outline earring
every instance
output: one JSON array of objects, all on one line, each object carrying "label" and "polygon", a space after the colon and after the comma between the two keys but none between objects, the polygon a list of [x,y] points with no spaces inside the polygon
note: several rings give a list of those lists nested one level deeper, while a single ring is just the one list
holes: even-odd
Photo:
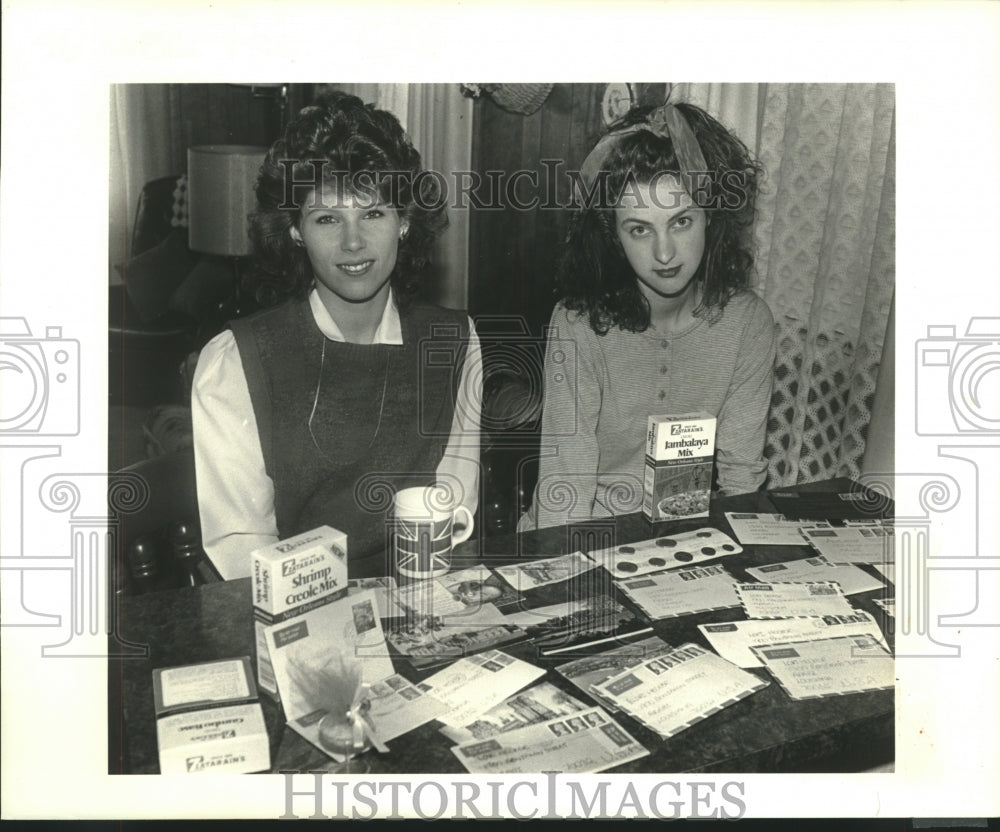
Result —
[{"label": "earring", "polygon": [[405,226],[400,229],[399,237],[400,241],[404,241],[408,233],[408,226]]}]

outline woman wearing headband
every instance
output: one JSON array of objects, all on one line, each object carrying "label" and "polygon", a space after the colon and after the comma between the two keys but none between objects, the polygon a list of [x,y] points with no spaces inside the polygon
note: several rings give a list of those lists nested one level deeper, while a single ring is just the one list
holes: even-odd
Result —
[{"label": "woman wearing headband", "polygon": [[688,104],[633,110],[597,144],[581,168],[579,196],[583,208],[574,215],[557,281],[563,299],[553,310],[546,361],[539,478],[532,507],[521,520],[520,530],[637,511],[642,503],[645,436],[648,416],[705,411],[716,417],[716,485],[722,494],[750,492],[762,485],[766,470],[763,450],[775,351],[774,323],[768,306],[749,289],[752,265],[749,240],[759,170],[742,142],[703,110]]},{"label": "woman wearing headband", "polygon": [[420,280],[434,240],[447,223],[434,177],[421,176],[421,159],[393,115],[336,92],[301,111],[267,153],[257,181],[257,211],[251,218],[251,235],[259,263],[292,297],[290,301],[237,322],[205,347],[199,359],[192,398],[198,494],[204,547],[225,579],[250,575],[250,551],[325,524],[346,532],[351,577],[386,575],[384,515],[395,489],[438,483],[474,514],[478,500],[479,411],[480,399],[479,346],[468,315],[419,301]]}]

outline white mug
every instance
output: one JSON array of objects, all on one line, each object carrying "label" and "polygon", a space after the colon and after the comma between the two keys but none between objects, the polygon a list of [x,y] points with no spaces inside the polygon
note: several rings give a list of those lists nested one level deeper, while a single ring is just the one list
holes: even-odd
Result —
[{"label": "white mug", "polygon": [[452,509],[450,491],[438,486],[404,488],[395,494],[393,518],[393,540],[394,560],[397,572],[404,577],[422,579],[442,576],[450,570],[452,547],[467,540],[473,532],[473,517],[468,508],[460,504]]}]

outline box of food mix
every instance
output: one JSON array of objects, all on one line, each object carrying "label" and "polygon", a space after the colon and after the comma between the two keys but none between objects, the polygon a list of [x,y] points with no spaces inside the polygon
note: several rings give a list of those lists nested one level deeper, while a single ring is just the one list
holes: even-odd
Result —
[{"label": "box of food mix", "polygon": [[260,688],[277,699],[278,691],[264,636],[264,628],[290,619],[345,596],[348,588],[347,534],[328,526],[320,527],[254,550],[251,555],[252,598],[257,664],[257,682]]},{"label": "box of food mix", "polygon": [[270,749],[267,732],[252,675],[249,656],[159,669],[153,670],[153,689],[160,768],[162,774],[238,773],[266,771],[270,768]]},{"label": "box of food mix", "polygon": [[716,418],[704,411],[692,413],[650,416],[648,420],[643,508],[645,516],[652,522],[708,516],[715,447]]}]

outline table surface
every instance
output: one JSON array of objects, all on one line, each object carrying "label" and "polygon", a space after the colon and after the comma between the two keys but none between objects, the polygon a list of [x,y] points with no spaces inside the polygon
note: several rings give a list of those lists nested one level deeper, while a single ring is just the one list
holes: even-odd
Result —
[{"label": "table surface", "polygon": [[[617,772],[709,772],[852,771],[894,759],[894,689],[800,701],[791,700],[764,668],[748,670],[773,684],[665,741],[623,713],[615,716],[651,754],[611,770]],[[111,773],[159,773],[152,685],[152,669],[247,655],[254,659],[249,578],[190,589],[173,590],[126,599],[121,610],[120,633],[130,642],[148,645],[148,657],[111,661],[109,685],[112,702],[120,701],[122,710],[110,709],[109,766]],[[774,512],[765,492],[713,500],[710,517],[654,524],[639,515],[467,542],[456,548],[456,567],[479,562],[509,562],[512,555],[525,560],[614,544],[618,545],[711,525],[731,535],[724,511]],[[458,773],[465,772],[433,721],[389,743],[390,754],[366,752],[372,773]],[[280,706],[262,692],[261,701],[271,746],[272,771],[323,771],[336,763],[287,727]],[[652,622],[655,633],[674,646],[689,642],[709,646],[696,625],[745,619],[740,607]],[[718,561],[737,579],[752,580],[745,568],[815,555],[808,546],[743,546],[743,552]],[[565,655],[542,657],[531,642],[500,648],[548,669],[544,679],[586,701],[582,693],[550,668],[570,659]],[[893,622],[874,601],[894,595],[890,583],[883,589],[849,596],[852,606],[873,614],[893,649]],[[850,480],[839,479],[781,490],[846,492],[852,489]],[[413,670],[405,660],[395,660],[397,671],[416,683],[440,669]]]}]

